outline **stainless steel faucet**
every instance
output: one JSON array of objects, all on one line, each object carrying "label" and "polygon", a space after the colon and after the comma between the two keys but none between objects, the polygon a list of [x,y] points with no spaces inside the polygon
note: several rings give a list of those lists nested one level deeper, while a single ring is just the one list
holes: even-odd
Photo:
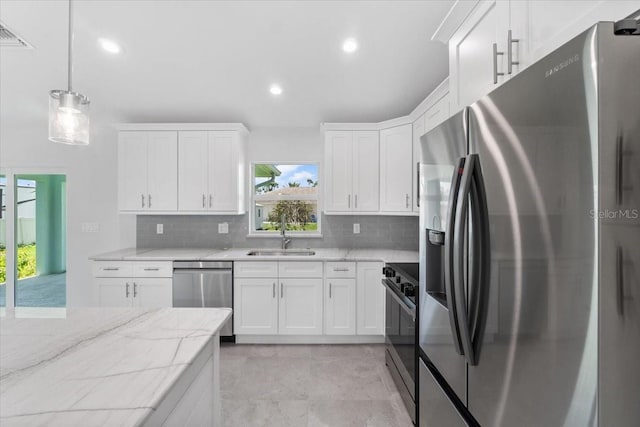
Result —
[{"label": "stainless steel faucet", "polygon": [[286,237],[286,221],[284,213],[281,217],[281,227],[282,247],[281,245],[282,250],[286,250],[287,246],[291,241],[292,240]]}]

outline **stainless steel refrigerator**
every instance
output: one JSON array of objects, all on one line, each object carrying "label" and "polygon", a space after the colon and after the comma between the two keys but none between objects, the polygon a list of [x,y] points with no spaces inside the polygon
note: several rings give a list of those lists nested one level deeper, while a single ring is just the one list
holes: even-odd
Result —
[{"label": "stainless steel refrigerator", "polygon": [[439,427],[467,425],[498,426],[640,426],[640,36],[614,34],[614,23],[598,23],[421,138],[420,191],[419,398],[419,425]]}]

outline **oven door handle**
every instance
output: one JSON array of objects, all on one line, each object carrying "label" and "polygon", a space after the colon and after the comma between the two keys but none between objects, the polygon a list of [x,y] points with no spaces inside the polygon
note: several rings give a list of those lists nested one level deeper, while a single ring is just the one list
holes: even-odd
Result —
[{"label": "oven door handle", "polygon": [[395,290],[385,283],[383,279],[382,283],[388,292],[400,306],[403,310],[411,316],[413,321],[415,322],[416,316],[416,312],[415,308],[412,308],[408,307],[406,303],[396,294]]}]

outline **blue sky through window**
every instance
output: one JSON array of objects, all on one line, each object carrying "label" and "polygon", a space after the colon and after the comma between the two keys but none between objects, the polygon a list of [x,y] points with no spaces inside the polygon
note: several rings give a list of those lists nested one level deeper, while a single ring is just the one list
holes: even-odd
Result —
[{"label": "blue sky through window", "polygon": [[[276,164],[275,167],[282,172],[280,176],[275,177],[275,181],[279,184],[279,188],[288,187],[290,182],[295,182],[299,183],[301,187],[308,187],[312,186],[307,182],[308,178],[314,182],[318,180],[318,164]],[[267,178],[255,178],[256,184],[267,180]]]}]

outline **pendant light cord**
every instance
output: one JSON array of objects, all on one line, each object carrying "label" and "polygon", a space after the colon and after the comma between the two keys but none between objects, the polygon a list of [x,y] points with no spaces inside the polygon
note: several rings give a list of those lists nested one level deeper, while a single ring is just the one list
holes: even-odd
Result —
[{"label": "pendant light cord", "polygon": [[73,39],[72,30],[72,0],[69,0],[69,17],[68,21],[69,25],[68,34],[68,91],[71,92],[72,90],[72,64],[73,46],[72,37]]}]

